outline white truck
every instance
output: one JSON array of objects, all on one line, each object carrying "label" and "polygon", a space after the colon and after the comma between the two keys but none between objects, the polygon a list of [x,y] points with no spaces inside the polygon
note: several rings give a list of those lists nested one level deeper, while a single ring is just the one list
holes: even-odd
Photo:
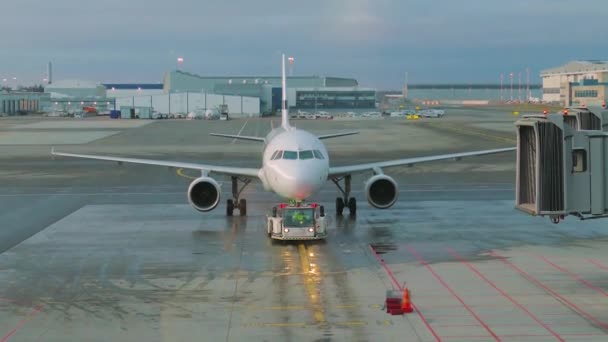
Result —
[{"label": "white truck", "polygon": [[273,207],[271,215],[267,217],[267,233],[270,238],[278,240],[318,240],[325,239],[327,235],[327,225],[324,211],[324,207],[316,204],[298,204],[292,205],[283,203],[278,206]]}]

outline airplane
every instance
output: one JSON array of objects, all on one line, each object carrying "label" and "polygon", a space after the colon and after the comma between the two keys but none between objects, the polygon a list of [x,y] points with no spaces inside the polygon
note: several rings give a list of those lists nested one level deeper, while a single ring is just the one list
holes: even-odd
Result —
[{"label": "airplane", "polygon": [[247,201],[239,196],[244,188],[254,180],[260,180],[265,191],[271,191],[286,199],[298,202],[303,202],[316,194],[329,179],[337,186],[340,194],[335,203],[336,215],[342,216],[344,208],[348,208],[351,216],[356,216],[357,200],[351,196],[351,180],[353,174],[372,172],[372,176],[365,182],[364,191],[370,205],[379,209],[386,209],[392,207],[398,199],[398,186],[395,180],[383,172],[386,168],[450,159],[458,160],[464,157],[487,155],[512,151],[516,147],[409,158],[344,166],[331,166],[328,152],[322,140],[357,134],[355,131],[327,134],[318,136],[290,125],[286,96],[285,55],[282,55],[282,99],[281,126],[273,129],[264,137],[211,133],[212,136],[251,141],[263,144],[262,161],[262,168],[233,167],[208,164],[131,158],[58,152],[52,149],[51,155],[127,163],[142,164],[189,169],[200,171],[201,176],[191,182],[187,190],[188,201],[198,211],[207,212],[216,208],[220,202],[221,193],[220,184],[210,175],[214,174],[231,176],[232,198],[226,201],[226,216],[232,216],[234,210],[238,208],[240,216],[247,216]]}]

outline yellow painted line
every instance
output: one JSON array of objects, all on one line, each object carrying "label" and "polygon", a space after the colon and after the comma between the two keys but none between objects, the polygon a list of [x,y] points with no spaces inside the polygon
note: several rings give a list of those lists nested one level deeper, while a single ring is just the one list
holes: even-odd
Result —
[{"label": "yellow painted line", "polygon": [[185,170],[182,168],[178,168],[176,171],[177,175],[184,178],[190,179],[193,180],[198,178],[188,175],[183,172]]},{"label": "yellow painted line", "polygon": [[303,243],[299,243],[298,247],[303,275],[304,281],[304,285],[308,295],[311,304],[313,309],[313,316],[317,324],[318,323],[324,323],[326,322],[324,314],[320,304],[320,300],[319,296],[320,292],[315,285],[314,275],[310,267],[311,264],[306,247]]},{"label": "yellow painted line", "polygon": [[245,324],[242,326],[249,328],[257,328],[276,327],[306,327],[308,323],[300,322],[292,322],[294,323],[286,322],[278,322],[276,323],[253,323]]},{"label": "yellow painted line", "polygon": [[341,309],[356,308],[360,306],[358,305],[336,305],[338,306],[333,306],[334,308]]},{"label": "yellow painted line", "polygon": [[292,327],[294,326],[299,327],[303,327],[307,325],[306,323],[264,323],[263,325],[266,327]]},{"label": "yellow painted line", "polygon": [[367,322],[359,321],[347,321],[345,322],[338,322],[330,323],[330,325],[343,326],[362,326],[367,325]]},{"label": "yellow painted line", "polygon": [[306,309],[306,307],[304,306],[275,306],[271,307],[267,307],[266,309],[271,310],[299,310]]},{"label": "yellow painted line", "polygon": [[[307,310],[311,309],[311,306],[294,305],[290,306],[257,306],[251,305],[253,306],[245,306],[246,310],[261,311],[269,310],[290,311],[303,310]],[[341,309],[349,309],[361,307],[358,305],[337,305],[332,308]],[[380,306],[377,307],[380,308]]]},{"label": "yellow painted line", "polygon": [[[302,322],[268,322],[266,323],[249,323],[243,324],[244,327],[249,328],[257,328],[280,327],[307,327],[313,324]],[[331,326],[364,326],[369,324],[363,321],[346,321],[342,322],[324,322]],[[387,326],[392,325],[392,322],[384,321],[384,325]]]},{"label": "yellow painted line", "polygon": [[[288,272],[290,273],[284,272],[265,272],[261,274],[261,277],[267,276],[268,277],[274,277],[297,276],[301,276],[309,274],[309,272]],[[347,271],[336,271],[332,272],[322,273],[325,275],[347,274],[350,273]],[[353,271],[354,274],[357,271]]]}]

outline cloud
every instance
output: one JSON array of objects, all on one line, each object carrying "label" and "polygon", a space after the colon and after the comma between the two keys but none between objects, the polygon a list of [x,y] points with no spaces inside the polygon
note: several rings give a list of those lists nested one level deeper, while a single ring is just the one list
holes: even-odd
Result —
[{"label": "cloud", "polygon": [[314,0],[305,1],[251,0],[178,0],[174,1],[120,0],[91,1],[87,0],[21,0],[5,2],[0,13],[0,30],[8,34],[3,35],[3,51],[0,55],[0,75],[18,74],[33,80],[41,78],[48,60],[56,62],[57,76],[68,75],[81,78],[122,80],[137,77],[158,80],[167,69],[174,67],[177,54],[186,57],[186,69],[199,73],[248,74],[277,73],[277,51],[285,51],[297,56],[296,73],[341,75],[360,78],[363,84],[381,87],[398,87],[406,68],[413,79],[445,81],[469,81],[493,79],[501,71],[533,65],[548,67],[576,58],[608,59],[608,50],[598,41],[608,9],[604,0],[512,0],[508,1],[462,0],[415,1],[411,0]]}]

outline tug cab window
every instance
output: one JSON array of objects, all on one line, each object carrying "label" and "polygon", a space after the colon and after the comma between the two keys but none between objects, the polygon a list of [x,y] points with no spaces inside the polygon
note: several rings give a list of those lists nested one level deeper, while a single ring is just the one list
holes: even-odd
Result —
[{"label": "tug cab window", "polygon": [[572,160],[573,164],[572,168],[572,172],[585,172],[587,169],[587,160],[586,155],[587,155],[586,151],[582,149],[577,149],[579,150],[573,150],[572,155]]},{"label": "tug cab window", "polygon": [[284,227],[295,228],[310,227],[314,225],[314,213],[313,209],[306,208],[302,209],[291,209],[283,211],[283,223]]},{"label": "tug cab window", "polygon": [[307,150],[303,151],[300,151],[299,154],[299,159],[303,160],[314,159],[314,155],[312,150]]},{"label": "tug cab window", "polygon": [[284,151],[283,154],[283,159],[292,160],[297,160],[298,158],[298,153],[295,151]]}]

